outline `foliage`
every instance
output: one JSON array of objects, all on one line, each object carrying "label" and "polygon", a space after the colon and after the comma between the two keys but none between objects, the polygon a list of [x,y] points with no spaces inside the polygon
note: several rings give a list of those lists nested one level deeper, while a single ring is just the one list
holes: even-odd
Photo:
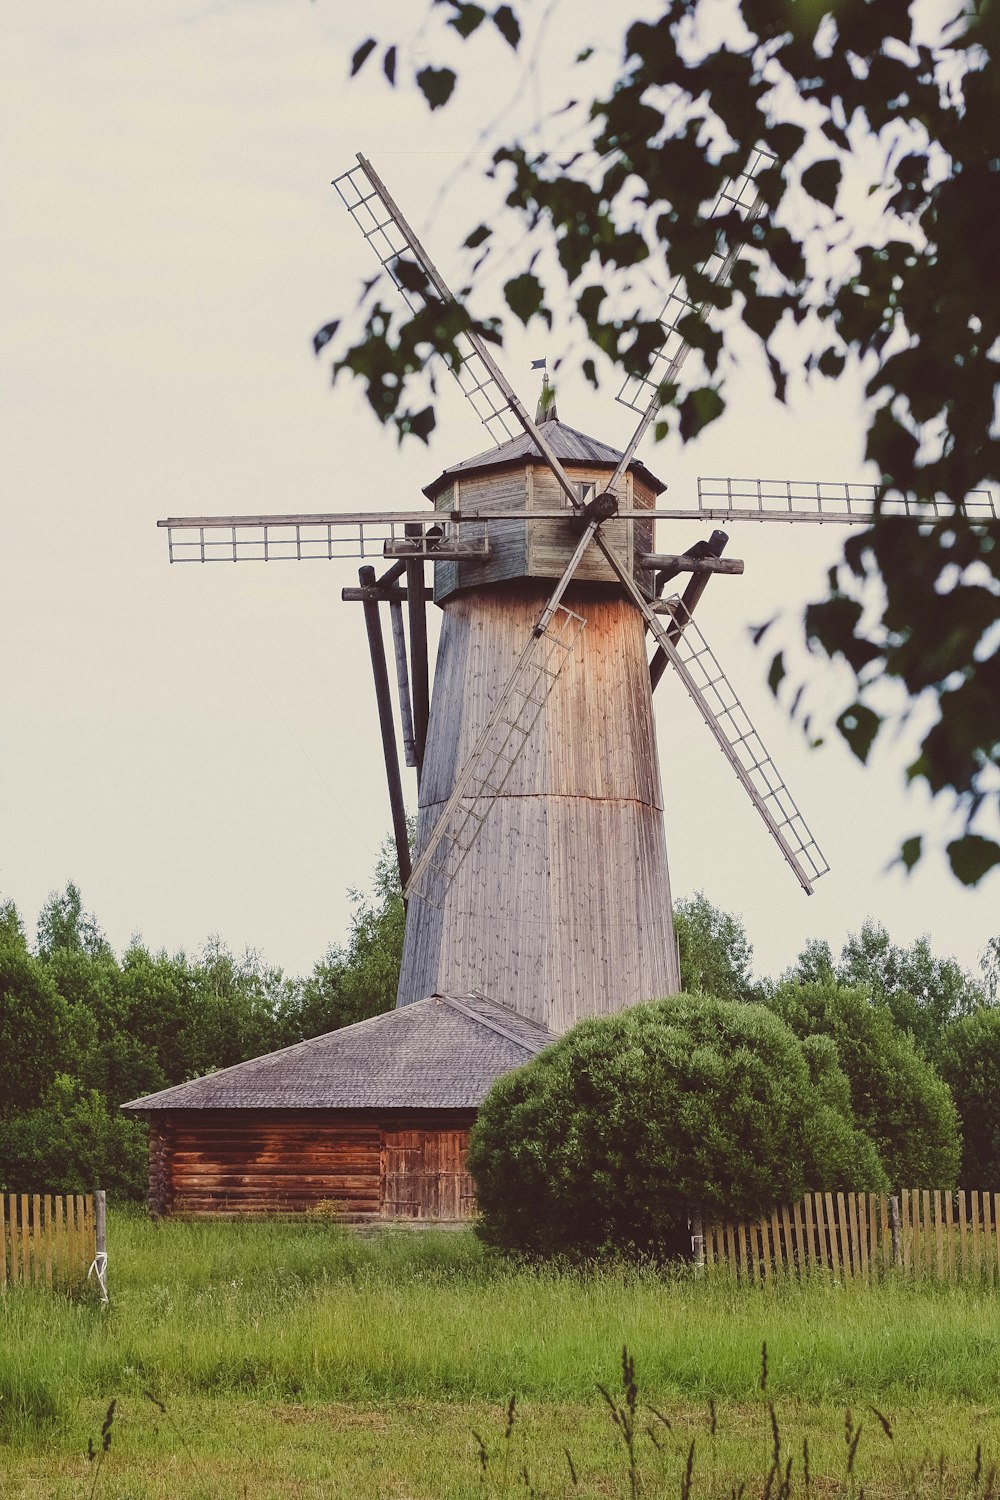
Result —
[{"label": "foliage", "polygon": [[[886,1181],[871,1145],[840,1110],[846,1093],[815,1084],[802,1048],[787,1027],[762,1007],[698,996],[682,995],[582,1023],[525,1067],[498,1080],[482,1105],[472,1133],[469,1161],[476,1182],[482,1238],[491,1245],[528,1254],[586,1256],[608,1251],[677,1255],[687,1248],[689,1215],[695,1208],[712,1217],[747,1217],[801,1195],[807,1186],[878,1188]],[[828,1056],[813,1076],[835,1075],[837,1062]]]},{"label": "foliage", "polygon": [[[552,151],[544,129],[496,146],[489,172],[518,220],[519,242],[504,292],[509,310],[523,323],[536,317],[551,329],[563,304],[573,309],[564,341],[585,377],[597,385],[603,360],[643,373],[663,334],[651,315],[648,281],[678,275],[707,316],[684,318],[681,330],[699,353],[664,391],[658,429],[691,437],[723,411],[729,378],[743,366],[748,335],[764,354],[776,396],[784,401],[790,378],[836,379],[849,363],[867,382],[867,453],[889,493],[955,500],[998,477],[995,389],[1000,316],[995,271],[1000,245],[1000,71],[1000,6],[950,4],[933,15],[902,0],[784,5],[737,0],[722,27],[714,0],[663,0],[647,19],[625,21],[619,62],[611,86],[587,73],[596,49],[579,51],[576,98],[551,100]],[[956,878],[973,885],[1000,860],[1000,845],[984,831],[1000,800],[990,770],[1000,751],[1000,653],[991,634],[1000,590],[1000,553],[989,527],[972,528],[947,513],[921,527],[886,512],[848,540],[825,597],[805,611],[809,646],[846,667],[854,692],[836,727],[863,761],[882,727],[887,738],[918,700],[933,710],[909,776],[954,800],[963,829],[946,847]],[[378,277],[364,289],[361,338],[335,344],[334,376],[345,370],[362,379],[378,418],[425,439],[434,425],[433,350],[457,363],[456,337],[472,320],[436,299],[410,313],[393,299],[385,306]],[[352,73],[381,50],[388,86],[415,83],[431,109],[440,109],[463,82],[456,69],[428,65],[431,48],[501,30],[511,49],[521,40],[516,12],[507,30],[487,8],[443,0],[421,24],[412,46],[368,37],[353,53]],[[699,271],[716,242],[703,214],[727,178],[741,171],[759,143],[777,159],[757,179],[769,212],[755,224],[725,219],[728,243],[744,252],[724,287]],[[483,223],[464,241],[472,275],[500,239]],[[502,341],[502,320],[494,315],[475,324],[486,339]],[[922,855],[916,835],[900,851],[907,867]],[[419,290],[421,272],[404,260],[397,273]],[[337,335],[340,319],[316,336],[317,350]],[[785,668],[778,655],[770,677],[775,690]],[[791,683],[792,712],[804,701]]]},{"label": "foliage", "polygon": [[930,1063],[920,1056],[911,1037],[898,1030],[886,1005],[873,1003],[864,992],[828,981],[817,983],[783,982],[767,1003],[799,1038],[830,1037],[835,1045],[840,1068],[848,1080],[854,1119],[874,1144],[893,1187],[923,1186],[950,1187],[957,1181],[960,1153],[960,1138],[955,1105],[949,1089]]},{"label": "foliage", "polygon": [[753,950],[740,919],[715,907],[701,891],[692,897],[678,900],[674,905],[673,918],[678,947],[682,988],[689,993],[703,993],[717,998],[742,1001],[754,998],[756,991],[751,972]]},{"label": "foliage", "polygon": [[0,1122],[0,1192],[27,1192],[55,1184],[60,1192],[85,1192],[101,1186],[118,1202],[141,1198],[146,1193],[147,1161],[146,1132],[142,1125],[119,1114],[97,1090],[83,1088],[77,1080],[63,1074],[57,1076],[38,1106],[28,1111],[6,1114]]},{"label": "foliage", "polygon": [[973,1014],[960,1017],[945,1030],[936,1058],[940,1072],[950,1087],[960,1116],[963,1141],[960,1181],[971,1189],[1000,1190],[1000,1019],[1000,1010],[983,1009]]},{"label": "foliage", "polygon": [[886,1007],[899,1029],[909,1032],[924,1055],[933,1058],[944,1029],[956,1017],[974,1012],[987,1000],[986,984],[975,979],[952,958],[939,958],[932,953],[927,935],[905,948],[892,943],[885,926],[869,918],[859,933],[849,934],[835,965],[828,942],[818,940],[810,941],[784,978],[802,983],[832,983],[864,991],[871,1000]]},{"label": "foliage", "polygon": [[41,964],[28,953],[22,938],[0,936],[0,1057],[4,1062],[5,1110],[33,1107],[59,1071],[70,1065],[72,1046],[69,1010]]}]

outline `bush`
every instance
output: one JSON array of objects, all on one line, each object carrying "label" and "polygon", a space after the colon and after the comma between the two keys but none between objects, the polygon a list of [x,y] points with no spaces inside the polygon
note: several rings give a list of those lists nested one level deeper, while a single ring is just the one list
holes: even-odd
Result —
[{"label": "bush", "polygon": [[1000,1010],[984,1009],[953,1022],[945,1031],[938,1053],[938,1064],[942,1075],[952,1091],[960,1119],[963,1142],[961,1165],[961,1182],[964,1187],[1000,1191],[1000,1119],[997,1106],[1000,1099]]},{"label": "bush", "polygon": [[802,1046],[783,1023],[763,1007],[682,994],[604,1018],[585,1021],[528,1065],[499,1080],[485,1100],[472,1133],[469,1158],[481,1214],[478,1233],[489,1244],[527,1254],[587,1256],[610,1250],[677,1256],[688,1249],[688,1214],[696,1206],[709,1218],[755,1216],[781,1200],[797,1199],[807,1187],[876,1189],[885,1185],[876,1153],[843,1110],[848,1091],[834,1057],[814,1048],[813,1071]]},{"label": "bush", "polygon": [[957,1182],[960,1152],[957,1111],[947,1084],[918,1052],[912,1037],[898,1030],[887,1007],[873,1003],[864,992],[828,981],[809,984],[792,982],[781,985],[767,1005],[801,1038],[827,1037],[835,1044],[838,1063],[849,1084],[851,1105],[857,1125],[871,1138],[893,1187],[951,1187]]}]

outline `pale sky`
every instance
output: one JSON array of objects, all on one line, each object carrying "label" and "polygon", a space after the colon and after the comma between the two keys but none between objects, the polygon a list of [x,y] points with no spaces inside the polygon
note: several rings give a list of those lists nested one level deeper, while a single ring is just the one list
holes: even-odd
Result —
[{"label": "pale sky", "polygon": [[[447,466],[489,446],[489,439],[445,374],[433,443],[400,448],[310,347],[315,329],[351,309],[374,264],[329,184],[361,151],[370,156],[448,275],[457,244],[489,209],[476,133],[494,113],[523,124],[564,94],[563,60],[608,32],[607,5],[555,6],[537,69],[523,86],[501,40],[468,54],[469,81],[454,105],[433,119],[413,93],[388,94],[373,71],[347,84],[349,50],[368,30],[391,39],[404,6],[337,6],[330,0],[7,1],[0,24],[2,176],[0,437],[6,495],[0,568],[4,671],[0,781],[0,889],[32,924],[48,893],[73,878],[116,949],[137,932],[152,946],[195,952],[211,933],[299,974],[347,931],[349,886],[366,884],[389,817],[363,618],[339,597],[357,562],[170,567],[157,519],[172,514],[426,508],[419,490]],[[999,874],[966,892],[934,855],[911,877],[885,870],[903,837],[940,823],[920,792],[903,792],[904,745],[880,746],[865,769],[838,742],[811,752],[765,686],[770,654],[752,649],[747,628],[781,609],[792,623],[821,585],[843,539],[838,528],[732,525],[729,555],[746,559],[745,576],[713,580],[698,616],[833,868],[806,899],[678,684],[666,678],[656,701],[674,893],[699,890],[744,919],[760,973],[780,971],[814,935],[835,946],[872,915],[901,943],[923,934],[969,967],[998,926]],[[646,442],[641,457],[669,486],[668,503],[693,506],[697,474],[867,480],[856,385],[818,386],[786,410],[768,398],[766,373],[749,359],[726,417],[687,450]],[[583,383],[559,387],[561,419],[622,447],[636,418]],[[537,328],[514,334],[501,362],[529,405],[538,390],[530,359],[561,352]],[[659,526],[659,549],[681,551],[707,530],[685,522]]]}]

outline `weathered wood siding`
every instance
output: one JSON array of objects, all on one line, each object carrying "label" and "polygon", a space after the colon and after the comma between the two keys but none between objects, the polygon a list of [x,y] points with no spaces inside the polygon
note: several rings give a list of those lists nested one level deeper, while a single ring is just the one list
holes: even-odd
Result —
[{"label": "weathered wood siding", "polygon": [[466,1168],[469,1128],[431,1131],[417,1128],[386,1133],[383,1217],[389,1219],[407,1219],[453,1221],[471,1219],[475,1214],[474,1183]]},{"label": "weathered wood siding", "polygon": [[[486,561],[448,561],[435,564],[434,600],[442,604],[457,591],[525,577],[556,580],[561,576],[579,539],[579,527],[573,520],[568,500],[549,468],[537,461],[517,467],[458,476],[435,500],[436,510],[446,513],[459,508],[464,516],[480,511],[564,510],[566,519],[492,521],[486,526],[463,525],[461,539],[472,544],[487,535],[491,554]],[[651,575],[635,570],[636,556],[652,550],[653,522],[611,520],[601,529],[604,538],[625,565],[631,565],[636,579],[647,594],[651,591]],[[599,549],[593,545],[579,564],[576,577],[583,582],[616,583],[616,575]],[[654,508],[655,495],[629,472],[619,489],[621,509]],[[566,463],[567,476],[575,483],[601,491],[611,476],[610,467]]]},{"label": "weathered wood siding", "polygon": [[382,1218],[452,1219],[470,1217],[474,1210],[465,1162],[471,1111],[374,1113],[365,1111],[179,1110],[153,1118],[150,1130],[150,1208],[155,1215],[291,1215],[317,1210],[349,1221]]},{"label": "weathered wood siding", "polygon": [[[559,1033],[590,1015],[610,1013],[679,989],[660,783],[642,617],[613,589],[576,586],[565,601],[586,616],[588,622],[511,774],[439,909],[415,897],[409,904],[398,1000],[401,1005],[436,992],[458,994],[478,989]],[[456,775],[486,721],[545,599],[545,585],[537,581],[455,596],[445,606],[420,795],[417,849],[433,829]]]}]

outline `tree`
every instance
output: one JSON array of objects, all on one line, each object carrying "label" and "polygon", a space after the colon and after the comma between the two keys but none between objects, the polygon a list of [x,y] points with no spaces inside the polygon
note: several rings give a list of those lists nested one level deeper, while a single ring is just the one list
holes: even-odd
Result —
[{"label": "tree", "polygon": [[927,936],[919,938],[907,949],[893,944],[883,925],[868,919],[859,934],[851,934],[844,945],[836,974],[838,983],[848,988],[864,988],[874,1001],[884,1004],[899,1027],[910,1032],[923,1052],[931,1056],[946,1024],[957,1016],[969,1014],[981,1006],[985,997],[980,986],[954,959],[934,957]]},{"label": "tree", "polygon": [[4,1090],[5,1109],[11,1111],[33,1107],[58,1074],[74,1062],[73,1031],[68,1008],[41,964],[29,954],[22,937],[5,935],[0,941],[0,1053],[5,1069]]},{"label": "tree", "polygon": [[1000,1010],[984,1009],[974,1014],[960,1017],[945,1031],[937,1055],[938,1066],[954,1097],[961,1122],[963,1144],[960,1183],[971,1189],[1000,1190],[1000,1117],[996,1106],[1000,1095]]},{"label": "tree", "polygon": [[701,891],[692,897],[678,900],[674,906],[673,917],[678,946],[682,987],[685,991],[703,993],[721,999],[748,1000],[754,997],[755,989],[751,971],[753,951],[740,918],[716,908]]},{"label": "tree", "polygon": [[688,1215],[697,1207],[710,1217],[749,1217],[802,1194],[806,1187],[880,1189],[886,1180],[872,1144],[845,1113],[846,1083],[836,1086],[837,1061],[816,1051],[812,1073],[802,1047],[784,1024],[762,1007],[683,994],[580,1024],[526,1066],[500,1079],[486,1097],[472,1132],[469,1159],[481,1215],[479,1232],[489,1244],[528,1254],[593,1255],[607,1250],[676,1255],[688,1248]]},{"label": "tree", "polygon": [[110,951],[94,917],[83,911],[81,891],[71,880],[62,895],[52,891],[39,916],[37,924],[37,950],[40,956],[47,958],[58,952],[82,952],[92,956]]},{"label": "tree", "polygon": [[886,1006],[874,1004],[862,990],[847,989],[833,982],[808,983],[783,982],[767,1003],[799,1038],[826,1037],[834,1042],[840,1067],[848,1081],[854,1119],[874,1144],[894,1187],[949,1187],[956,1183],[960,1157],[960,1140],[956,1108],[949,1089],[930,1063],[920,1056],[911,1037],[897,1028]]},{"label": "tree", "polygon": [[[1000,5],[944,4],[936,28],[910,0],[830,0],[814,5],[735,0],[730,26],[720,29],[713,0],[663,0],[658,15],[626,24],[619,67],[609,88],[591,81],[592,47],[579,52],[576,100],[551,100],[560,146],[552,152],[519,138],[494,145],[490,174],[520,224],[519,257],[503,289],[509,314],[553,328],[568,307],[566,360],[596,386],[611,364],[644,373],[662,335],[643,294],[644,273],[665,268],[707,312],[685,317],[681,329],[698,354],[666,389],[657,430],[690,438],[722,412],[728,383],[750,338],[764,354],[776,396],[784,401],[790,381],[837,379],[848,364],[866,380],[867,450],[889,495],[957,501],[998,477],[1000,442],[995,425],[1000,304],[994,275],[1000,249]],[[991,634],[1000,588],[1000,554],[990,529],[958,521],[947,506],[920,527],[881,508],[872,525],[848,538],[826,595],[804,613],[808,647],[846,667],[853,688],[835,726],[862,761],[880,734],[889,739],[918,701],[933,710],[908,776],[953,799],[962,827],[946,848],[957,879],[975,885],[1000,859],[1000,845],[990,831],[1000,800],[990,769],[1000,754],[1000,653]],[[351,344],[345,322],[330,323],[316,336],[317,351],[334,339],[334,372],[359,376],[377,417],[425,440],[434,424],[433,350],[458,363],[457,337],[472,319],[436,300],[409,313],[375,281],[361,297],[361,334]],[[499,33],[516,53],[522,32],[516,9],[442,0],[422,22],[414,45],[368,36],[352,54],[352,75],[380,51],[387,86],[415,84],[431,110],[444,108],[460,83],[457,68],[427,61],[434,48]],[[759,143],[777,159],[757,177],[769,212],[757,225],[726,219],[726,240],[743,251],[727,285],[712,284],[699,270],[715,244],[701,214]],[[811,737],[826,728],[828,692],[818,692],[815,711],[777,653],[770,674]],[[464,241],[469,276],[492,253],[493,231],[482,223]],[[485,338],[502,343],[503,319],[497,312],[472,323]],[[899,852],[907,868],[922,856],[918,833]],[[881,216],[856,215],[851,205],[873,197]],[[398,273],[419,292],[422,273],[405,263]]]}]

